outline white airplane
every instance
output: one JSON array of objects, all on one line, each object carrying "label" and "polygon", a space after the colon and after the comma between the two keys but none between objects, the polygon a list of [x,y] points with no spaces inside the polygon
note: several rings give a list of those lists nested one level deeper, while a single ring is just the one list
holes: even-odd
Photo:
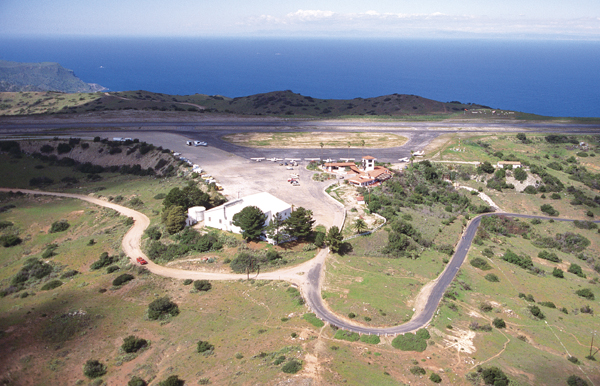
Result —
[{"label": "white airplane", "polygon": [[266,159],[264,158],[266,157],[262,157],[258,158],[251,158],[251,160],[258,162],[260,162]]},{"label": "white airplane", "polygon": [[301,158],[296,159],[292,158],[286,158],[287,161],[291,161],[292,162],[297,161],[295,162],[300,161],[301,161]]},{"label": "white airplane", "polygon": [[424,155],[424,151],[416,151],[412,154],[415,156],[422,156]]},{"label": "white airplane", "polygon": [[400,158],[399,161],[402,162],[409,162],[409,158],[407,157],[403,157],[405,158]]},{"label": "white airplane", "polygon": [[304,158],[305,161],[320,161],[320,158]]},{"label": "white airplane", "polygon": [[269,158],[266,160],[274,162],[280,161],[284,160],[283,159],[272,157],[274,158]]},{"label": "white airplane", "polygon": [[342,160],[346,162],[354,161],[354,158],[343,158]]},{"label": "white airplane", "polygon": [[329,158],[325,160],[324,161],[328,163],[334,162],[334,160]]}]

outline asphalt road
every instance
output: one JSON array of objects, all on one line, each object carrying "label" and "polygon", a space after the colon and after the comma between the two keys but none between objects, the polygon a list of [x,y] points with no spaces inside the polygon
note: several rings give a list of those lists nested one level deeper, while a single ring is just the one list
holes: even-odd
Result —
[{"label": "asphalt road", "polygon": [[[395,335],[413,331],[426,326],[432,318],[446,290],[453,280],[464,262],[481,221],[484,216],[498,215],[531,219],[535,218],[540,219],[560,221],[575,221],[569,219],[519,214],[509,213],[488,213],[475,217],[467,226],[452,258],[435,282],[422,312],[414,314],[412,319],[407,323],[393,327],[377,328],[359,325],[340,318],[325,307],[320,293],[322,264],[316,265],[308,274],[308,279],[311,284],[311,290],[306,293],[307,303],[314,313],[323,321],[342,329],[363,334],[388,335]],[[599,224],[600,221],[593,221]]]}]

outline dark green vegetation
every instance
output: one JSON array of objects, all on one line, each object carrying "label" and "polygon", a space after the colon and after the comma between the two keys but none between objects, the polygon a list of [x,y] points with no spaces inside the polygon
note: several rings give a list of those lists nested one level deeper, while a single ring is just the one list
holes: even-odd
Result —
[{"label": "dark green vegetation", "polygon": [[125,273],[121,275],[120,275],[114,279],[112,283],[114,287],[115,286],[120,286],[125,284],[130,281],[134,279],[134,276],[130,274]]},{"label": "dark green vegetation", "polygon": [[106,366],[97,360],[90,359],[85,363],[83,371],[84,375],[89,378],[92,379],[100,377],[106,374],[107,370]]},{"label": "dark green vegetation", "polygon": [[169,297],[162,297],[151,302],[148,307],[148,319],[153,320],[162,319],[171,316],[175,316],[179,314],[179,310],[178,305],[170,301]]},{"label": "dark green vegetation", "polygon": [[74,75],[73,71],[63,68],[60,64],[47,62],[41,63],[22,63],[0,60],[0,92],[46,91],[58,91],[67,93],[88,92],[102,91],[104,88],[100,86],[86,83]]},{"label": "dark green vegetation", "polygon": [[317,318],[315,314],[313,313],[305,313],[302,318],[314,326],[318,328],[320,328],[324,326],[325,325],[323,321]]},{"label": "dark green vegetation", "polygon": [[265,222],[267,217],[257,206],[247,206],[233,216],[233,225],[234,225],[242,229],[242,236],[246,241],[254,240],[258,240],[262,234],[265,227]]},{"label": "dark green vegetation", "polygon": [[201,340],[197,342],[197,351],[198,353],[211,354],[214,352],[214,345],[210,344],[209,342]]},{"label": "dark green vegetation", "polygon": [[212,284],[207,280],[197,280],[192,284],[194,284],[194,288],[198,291],[204,291],[204,292],[208,291],[212,288]]},{"label": "dark green vegetation", "polygon": [[430,337],[429,332],[425,329],[419,329],[415,334],[409,333],[404,334],[400,335],[393,339],[392,346],[403,351],[415,351],[420,352],[424,351],[427,347],[427,341]]},{"label": "dark green vegetation", "polygon": [[139,338],[133,335],[130,335],[123,340],[123,345],[122,343],[121,348],[124,352],[129,353],[133,353],[137,352],[148,345],[148,341],[142,338]]}]

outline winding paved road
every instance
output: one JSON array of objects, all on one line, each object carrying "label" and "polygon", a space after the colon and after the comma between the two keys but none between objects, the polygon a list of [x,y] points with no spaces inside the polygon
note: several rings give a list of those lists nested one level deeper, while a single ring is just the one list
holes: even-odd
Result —
[{"label": "winding paved road", "polygon": [[[328,250],[324,249],[319,252],[316,257],[298,266],[261,274],[259,280],[284,280],[292,283],[300,287],[308,305],[317,316],[324,321],[343,329],[363,334],[390,335],[395,335],[413,331],[426,326],[432,318],[445,291],[455,277],[461,266],[464,262],[481,220],[485,216],[499,215],[532,219],[552,219],[556,221],[575,221],[569,219],[509,213],[486,213],[473,218],[467,226],[452,258],[442,273],[422,290],[428,291],[426,305],[421,309],[417,309],[410,321],[398,326],[378,328],[360,325],[341,318],[326,307],[321,295],[321,288],[325,259],[328,254]],[[66,193],[48,192],[20,189],[0,188],[4,192],[20,192],[28,194],[38,194],[78,199],[115,210],[123,215],[134,218],[135,223],[125,235],[122,242],[123,249],[132,263],[136,265],[136,258],[141,256],[148,260],[147,268],[153,273],[161,276],[182,279],[236,280],[246,278],[246,275],[190,271],[165,267],[154,263],[141,251],[141,238],[145,229],[149,226],[150,221],[147,216],[132,209],[119,205],[88,196]]]}]

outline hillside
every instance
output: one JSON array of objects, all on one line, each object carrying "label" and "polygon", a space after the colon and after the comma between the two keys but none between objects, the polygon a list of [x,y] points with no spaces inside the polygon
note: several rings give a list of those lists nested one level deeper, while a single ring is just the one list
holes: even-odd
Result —
[{"label": "hillside", "polygon": [[107,89],[97,84],[89,84],[84,82],[76,76],[72,70],[63,68],[60,64],[48,62],[38,63],[22,63],[0,60],[0,91],[5,92],[44,91],[56,91],[68,93],[83,92],[93,92]]}]

